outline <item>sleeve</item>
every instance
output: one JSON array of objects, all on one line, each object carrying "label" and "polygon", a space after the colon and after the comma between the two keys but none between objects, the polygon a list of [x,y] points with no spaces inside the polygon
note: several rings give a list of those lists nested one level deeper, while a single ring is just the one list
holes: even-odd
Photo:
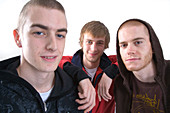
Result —
[{"label": "sleeve", "polygon": [[76,83],[78,83],[82,80],[88,78],[90,79],[90,77],[79,67],[69,62],[65,62],[63,66],[63,69],[67,74],[71,76]]},{"label": "sleeve", "polygon": [[72,58],[72,56],[63,56],[61,60],[60,61],[59,66],[62,70],[63,68],[64,63],[69,62],[71,62]]},{"label": "sleeve", "polygon": [[113,64],[109,66],[104,70],[104,73],[106,73],[106,75],[112,79],[114,79],[115,78],[118,73],[119,75],[119,70],[117,65],[115,64]]}]

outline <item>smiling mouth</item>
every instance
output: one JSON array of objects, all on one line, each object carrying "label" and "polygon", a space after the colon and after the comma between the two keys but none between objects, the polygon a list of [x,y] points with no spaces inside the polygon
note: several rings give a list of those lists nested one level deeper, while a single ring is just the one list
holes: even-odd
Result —
[{"label": "smiling mouth", "polygon": [[54,61],[56,61],[54,60],[58,57],[56,56],[42,56],[40,57],[46,61],[51,61],[49,62]]},{"label": "smiling mouth", "polygon": [[44,56],[44,58],[49,59],[53,59],[57,56]]},{"label": "smiling mouth", "polygon": [[97,54],[97,53],[88,53],[92,56],[98,55]]}]

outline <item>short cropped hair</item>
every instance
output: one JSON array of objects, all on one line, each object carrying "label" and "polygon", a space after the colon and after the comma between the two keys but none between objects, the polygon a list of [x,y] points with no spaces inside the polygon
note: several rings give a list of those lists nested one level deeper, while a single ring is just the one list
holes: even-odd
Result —
[{"label": "short cropped hair", "polygon": [[56,9],[64,13],[65,15],[65,10],[64,8],[58,1],[54,0],[31,0],[25,4],[20,13],[18,21],[17,29],[22,31],[24,25],[26,21],[27,15],[29,11],[29,9],[33,6],[40,6],[46,8],[52,9]]},{"label": "short cropped hair", "polygon": [[110,38],[110,34],[109,31],[105,25],[99,21],[93,21],[86,23],[81,30],[79,41],[81,47],[83,42],[84,36],[85,33],[89,33],[95,38],[101,37],[105,37],[105,49],[109,47]]}]

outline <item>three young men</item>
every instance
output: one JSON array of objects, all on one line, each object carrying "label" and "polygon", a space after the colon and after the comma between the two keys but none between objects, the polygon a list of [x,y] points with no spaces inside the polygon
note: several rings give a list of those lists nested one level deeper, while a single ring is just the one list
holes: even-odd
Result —
[{"label": "three young men", "polygon": [[[74,83],[73,79],[64,72],[58,66],[63,54],[67,29],[67,24],[64,9],[59,3],[54,0],[31,0],[24,7],[20,15],[18,27],[13,33],[17,46],[22,48],[21,56],[13,58],[0,62],[0,112],[34,112],[38,113],[43,112],[84,112],[77,110],[78,104],[84,104],[85,103],[88,111],[95,105],[91,104],[86,105],[86,103],[90,98],[84,101],[86,98],[79,93],[79,97],[84,100],[79,99],[75,101],[78,97],[77,85]],[[113,83],[116,102],[116,113],[143,112],[163,112],[170,113],[170,80],[169,75],[170,71],[170,62],[165,60],[164,61],[162,50],[156,34],[150,25],[144,21],[137,19],[132,19],[123,23],[118,30],[117,35],[117,56],[120,73],[112,84],[109,92],[112,97],[104,99],[102,99],[100,103],[96,95],[96,104],[92,111],[95,113],[105,113],[114,112],[115,101],[113,97]],[[107,67],[116,62],[116,56],[105,56],[104,51],[108,46],[111,37],[108,35],[108,31],[103,24],[97,21],[92,21],[84,26],[81,33],[80,44],[82,48],[72,57],[65,58],[81,68],[89,75],[97,93],[97,91],[103,72],[107,71]],[[116,65],[113,72],[117,71]],[[73,71],[69,69],[66,73]]]}]

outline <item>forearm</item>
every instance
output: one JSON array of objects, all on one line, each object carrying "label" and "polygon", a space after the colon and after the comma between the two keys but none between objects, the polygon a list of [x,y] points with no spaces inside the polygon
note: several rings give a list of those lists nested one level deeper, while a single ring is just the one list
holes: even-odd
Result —
[{"label": "forearm", "polygon": [[106,74],[109,78],[114,79],[115,78],[118,73],[119,75],[119,70],[117,65],[115,64],[113,64],[109,66],[104,70],[104,74],[105,72]]},{"label": "forearm", "polygon": [[63,66],[63,70],[74,79],[75,82],[78,83],[82,80],[90,77],[82,70],[82,69],[75,65],[69,62],[65,62]]}]

